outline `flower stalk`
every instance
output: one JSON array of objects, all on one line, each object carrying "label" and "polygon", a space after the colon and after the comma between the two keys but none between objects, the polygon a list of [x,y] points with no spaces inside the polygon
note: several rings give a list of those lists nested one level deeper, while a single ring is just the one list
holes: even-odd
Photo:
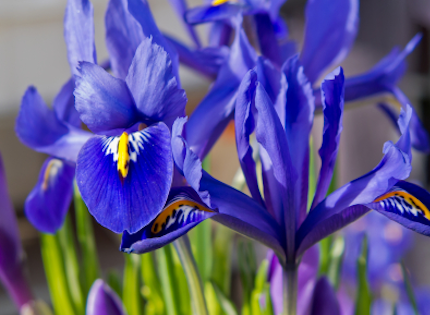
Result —
[{"label": "flower stalk", "polygon": [[283,272],[283,292],[284,296],[283,301],[283,309],[284,307],[283,314],[286,315],[296,315],[297,301],[297,295],[298,281],[297,283],[298,275],[298,267],[295,263],[284,267]]}]

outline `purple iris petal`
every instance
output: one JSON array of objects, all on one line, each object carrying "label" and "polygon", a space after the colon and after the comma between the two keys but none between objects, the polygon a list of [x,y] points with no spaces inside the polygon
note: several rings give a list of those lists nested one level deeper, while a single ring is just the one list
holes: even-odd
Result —
[{"label": "purple iris petal", "polygon": [[31,292],[22,271],[22,263],[23,251],[20,239],[19,232],[14,210],[7,189],[6,176],[1,155],[0,158],[0,242],[0,280],[8,291],[18,308],[21,307],[33,299]]},{"label": "purple iris petal", "polygon": [[228,46],[230,43],[230,41],[233,29],[229,23],[222,21],[214,21],[210,27],[209,36],[209,46],[216,47],[224,46]]},{"label": "purple iris petal", "polygon": [[282,62],[280,49],[278,44],[276,34],[269,15],[264,13],[254,15],[254,19],[256,27],[259,44],[262,55],[269,59],[276,65],[281,66]]},{"label": "purple iris petal", "polygon": [[55,112],[57,118],[61,121],[69,124],[77,128],[81,128],[81,121],[78,113],[75,108],[74,103],[74,98],[73,93],[75,86],[74,79],[71,78],[64,84],[59,92],[56,96],[53,101],[52,106]]},{"label": "purple iris petal", "polygon": [[312,301],[312,306],[311,315],[341,315],[339,301],[338,303],[335,291],[326,277],[321,277],[316,284]]},{"label": "purple iris petal", "polygon": [[327,68],[334,64],[338,64],[345,58],[353,44],[358,30],[359,14],[359,0],[311,0],[307,2],[306,13],[306,17],[305,36],[302,53],[300,58],[310,82],[314,83]]},{"label": "purple iris petal", "polygon": [[64,124],[57,118],[56,114],[53,110],[49,109],[37,91],[35,87],[29,87],[23,97],[19,113],[16,122],[16,133],[22,143],[37,151],[61,158],[75,162],[79,151],[85,142],[91,137],[90,133]]},{"label": "purple iris petal", "polygon": [[189,48],[175,39],[165,35],[165,38],[168,43],[174,47],[177,52],[179,57],[179,61],[183,64],[212,79],[216,78],[221,66],[225,61],[229,54],[229,48],[225,46],[219,47],[208,47],[200,49],[194,50]]},{"label": "purple iris petal", "polygon": [[413,110],[409,107],[407,112],[402,112],[399,119],[399,125],[402,135],[395,145],[390,141],[384,144],[384,156],[378,166],[370,172],[360,178],[356,179],[333,192],[310,213],[298,231],[297,244],[297,255],[301,254],[310,246],[314,244],[323,238],[357,219],[368,211],[368,208],[361,205],[367,205],[371,203],[378,197],[388,192],[399,180],[403,180],[409,176],[411,169],[411,159],[409,130],[408,127]]},{"label": "purple iris petal", "polygon": [[205,5],[190,9],[185,13],[185,21],[192,25],[209,22],[219,21],[229,19],[236,16],[248,7],[243,4],[231,2],[233,3],[228,2],[223,4],[217,5]]},{"label": "purple iris petal", "polygon": [[38,181],[36,185],[27,198],[25,204],[25,210],[27,218],[37,230],[46,233],[55,233],[62,225],[70,205],[73,191],[73,182],[75,171],[75,165],[55,158],[48,158],[45,162],[41,169]]},{"label": "purple iris petal", "polygon": [[[293,188],[297,180],[298,175],[295,171],[291,159],[289,146],[286,135],[272,103],[261,84],[257,83],[255,99],[255,106],[257,110],[256,136],[257,140],[267,154],[262,157],[263,171],[272,173],[274,180],[269,188],[270,196],[265,195],[266,199],[270,198],[274,209],[274,213],[279,215],[286,228],[287,248],[287,255],[290,259],[294,251],[294,242],[296,227],[296,217],[294,211],[295,198]],[[276,195],[274,193],[276,187]]]},{"label": "purple iris petal", "polygon": [[64,24],[64,35],[67,47],[69,63],[72,75],[78,75],[77,67],[79,62],[84,61],[96,63],[96,54],[94,38],[93,6],[89,0],[68,0],[65,13]]},{"label": "purple iris petal", "polygon": [[288,88],[286,92],[285,119],[285,127],[293,171],[298,177],[294,187],[294,210],[290,210],[296,212],[296,222],[297,226],[303,221],[306,215],[308,183],[309,153],[309,141],[314,117],[315,103],[311,85],[306,76],[304,68],[300,63],[297,56],[288,60],[283,66],[283,70],[288,84]]},{"label": "purple iris petal", "polygon": [[126,313],[124,308],[120,299],[114,291],[102,280],[98,278],[94,283],[91,288],[89,293],[86,308],[86,315],[125,315]]},{"label": "purple iris petal", "polygon": [[123,133],[121,137],[115,136],[108,137],[98,136],[91,138],[82,148],[78,157],[76,172],[77,183],[83,199],[87,205],[90,212],[100,224],[117,233],[121,233],[126,230],[131,233],[135,233],[152,221],[162,209],[167,198],[172,180],[173,167],[170,144],[170,131],[164,123],[158,123],[140,131],[129,134]]},{"label": "purple iris petal", "polygon": [[119,134],[136,123],[138,118],[138,112],[132,96],[125,82],[112,76],[99,66],[88,62],[84,62],[80,64],[80,75],[76,77],[75,102],[75,106],[79,113],[82,120],[91,130],[97,134]]},{"label": "purple iris petal", "polygon": [[177,79],[177,84],[180,89],[179,66],[179,61],[178,56],[176,52],[173,47],[169,45],[161,33],[156,24],[149,7],[147,0],[128,0],[128,10],[139,23],[142,29],[143,33],[146,38],[153,37],[153,41],[158,45],[164,48],[164,49],[168,54],[172,62],[172,69],[173,73]]},{"label": "purple iris petal", "polygon": [[169,1],[171,5],[175,10],[178,15],[180,20],[183,24],[197,48],[200,48],[201,46],[200,40],[193,26],[189,24],[185,21],[185,13],[188,9],[187,2],[186,0],[169,0]]},{"label": "purple iris petal", "polygon": [[430,236],[430,194],[424,189],[414,184],[403,181],[399,181],[388,193],[380,197],[367,206],[410,229],[425,235]]},{"label": "purple iris petal", "polygon": [[136,253],[140,254],[157,249],[173,241],[186,233],[201,222],[217,214],[217,212],[207,208],[195,192],[189,187],[173,188],[170,193],[165,207],[155,219],[141,230],[133,235],[126,232],[123,235],[120,249],[125,252],[130,253]]},{"label": "purple iris petal", "polygon": [[160,46],[154,43],[151,37],[143,40],[137,49],[127,76],[125,80],[132,94],[138,109],[145,117],[154,121],[163,121],[170,127],[176,118],[185,115],[185,106],[187,102],[185,91],[179,88],[177,80],[172,71],[172,63],[166,51]]},{"label": "purple iris petal", "polygon": [[218,77],[210,91],[192,114],[187,125],[187,141],[195,153],[201,158],[205,156],[222,133],[230,120],[233,119],[233,114],[235,99],[239,85],[247,72],[255,66],[257,59],[257,55],[248,40],[244,31],[241,26],[241,19],[235,19],[236,36],[230,51],[230,55],[227,61],[221,68]]},{"label": "purple iris petal", "polygon": [[246,75],[239,88],[235,109],[235,120],[236,142],[239,159],[248,187],[254,199],[262,205],[265,205],[259,190],[256,171],[256,164],[253,157],[253,150],[250,144],[250,135],[254,132],[255,126],[254,116],[252,112],[255,108],[255,97],[257,78],[254,71],[250,70]]},{"label": "purple iris petal", "polygon": [[315,195],[311,209],[312,209],[325,198],[332,178],[337,156],[342,128],[343,128],[342,124],[344,101],[344,77],[342,68],[338,68],[335,72],[328,76],[321,85],[324,120],[323,138],[323,142],[319,152],[321,159],[321,168],[319,174]]},{"label": "purple iris petal", "polygon": [[144,37],[141,26],[128,10],[128,4],[127,0],[110,0],[108,6],[105,18],[106,30],[106,43],[110,58],[112,69],[115,76],[121,79],[125,79],[137,48],[140,44]]}]

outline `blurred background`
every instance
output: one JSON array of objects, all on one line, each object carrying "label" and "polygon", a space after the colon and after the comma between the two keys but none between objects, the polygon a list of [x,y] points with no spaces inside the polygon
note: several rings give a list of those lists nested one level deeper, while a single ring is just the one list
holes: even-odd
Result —
[{"label": "blurred background", "polygon": [[[10,193],[19,219],[20,231],[26,250],[30,278],[36,297],[49,300],[41,259],[37,233],[26,220],[23,214],[23,206],[25,199],[35,183],[45,156],[35,152],[21,144],[15,135],[14,126],[22,95],[29,85],[34,85],[49,104],[70,74],[63,37],[63,16],[66,0],[0,0],[0,150],[4,159]],[[342,65],[347,77],[368,70],[395,46],[403,46],[419,31],[424,35],[420,45],[408,58],[408,71],[400,86],[423,118],[425,125],[430,126],[430,0],[360,0],[360,27],[357,39],[352,51]],[[339,183],[343,184],[369,171],[376,166],[382,155],[383,142],[397,139],[397,134],[388,120],[375,105],[381,99],[372,99],[345,112],[339,164]],[[239,165],[236,158],[233,128],[229,128],[211,153],[212,172],[215,177],[229,184]],[[430,265],[425,263],[430,256],[430,240],[417,235],[414,249],[408,253],[407,264],[419,284],[430,284]],[[95,224],[101,266],[105,270],[113,268],[122,269],[123,261],[122,253],[118,251],[118,237]],[[160,29],[189,44],[189,39],[167,0],[148,0]],[[303,36],[305,0],[288,0],[282,9],[282,14],[286,19],[292,37],[300,44]],[[187,92],[190,110],[196,106],[208,89],[210,82],[184,67],[181,71],[182,83]],[[108,57],[104,41],[104,14],[108,0],[92,0],[95,10],[95,29],[98,60],[104,60]],[[412,179],[428,187],[429,171],[427,157],[415,152]],[[0,286],[0,315],[16,314],[14,307]],[[322,117],[318,117],[314,127],[316,147],[319,147],[322,127]],[[201,0],[188,0],[190,7],[201,4]],[[206,30],[204,26],[198,26],[204,39]]]}]

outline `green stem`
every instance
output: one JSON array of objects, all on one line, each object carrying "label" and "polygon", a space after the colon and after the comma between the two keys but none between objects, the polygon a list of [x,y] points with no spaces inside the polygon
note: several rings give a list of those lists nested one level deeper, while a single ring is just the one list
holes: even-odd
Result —
[{"label": "green stem", "polygon": [[202,283],[191,249],[187,235],[185,235],[175,241],[174,244],[183,267],[187,280],[189,288],[193,310],[193,314],[208,315],[204,294],[204,291]]},{"label": "green stem", "polygon": [[140,269],[140,256],[131,254],[125,254],[125,264],[123,284],[123,292],[122,296],[124,305],[129,315],[137,315],[141,314],[142,306],[141,300],[140,283],[140,277],[139,273]]},{"label": "green stem", "polygon": [[284,297],[283,302],[283,309],[284,307],[283,314],[286,315],[296,315],[297,290],[297,267],[294,263],[294,265],[287,265],[283,270],[283,293]]},{"label": "green stem", "polygon": [[74,199],[76,219],[77,233],[78,241],[81,249],[83,268],[82,279],[81,277],[83,291],[85,296],[87,295],[93,283],[99,276],[99,265],[96,248],[94,234],[91,217],[76,185],[75,184],[74,195]]}]

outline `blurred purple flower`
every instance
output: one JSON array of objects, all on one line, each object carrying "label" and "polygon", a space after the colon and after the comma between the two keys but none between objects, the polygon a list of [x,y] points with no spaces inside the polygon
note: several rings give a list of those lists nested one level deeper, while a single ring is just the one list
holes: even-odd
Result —
[{"label": "blurred purple flower", "polygon": [[103,281],[103,280],[99,279],[94,282],[89,292],[86,309],[86,315],[125,315],[126,313],[124,308],[120,299],[112,289]]}]

